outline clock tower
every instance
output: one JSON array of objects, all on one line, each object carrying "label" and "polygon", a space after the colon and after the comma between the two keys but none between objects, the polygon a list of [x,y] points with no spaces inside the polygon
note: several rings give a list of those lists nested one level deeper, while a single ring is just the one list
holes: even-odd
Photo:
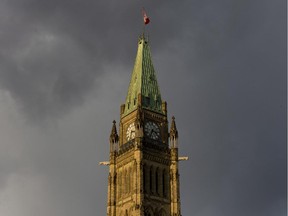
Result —
[{"label": "clock tower", "polygon": [[178,132],[176,127],[175,118],[173,117],[169,128],[167,116],[167,103],[162,100],[153,65],[148,41],[143,34],[138,41],[138,49],[125,103],[120,108],[120,119],[119,128],[117,134],[116,121],[113,122],[110,138],[110,160],[105,164],[109,166],[107,216],[181,216],[180,205],[179,180],[178,161],[182,159],[178,157]]}]

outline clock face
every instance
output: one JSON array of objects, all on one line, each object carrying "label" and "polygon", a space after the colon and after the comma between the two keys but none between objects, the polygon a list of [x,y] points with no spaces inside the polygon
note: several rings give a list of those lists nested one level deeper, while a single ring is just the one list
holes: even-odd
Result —
[{"label": "clock face", "polygon": [[148,137],[152,139],[157,140],[160,138],[160,130],[157,124],[153,122],[150,122],[150,121],[146,123],[144,128],[145,132],[145,133]]},{"label": "clock face", "polygon": [[135,138],[135,126],[133,122],[132,124],[130,124],[127,130],[126,135],[128,141]]}]

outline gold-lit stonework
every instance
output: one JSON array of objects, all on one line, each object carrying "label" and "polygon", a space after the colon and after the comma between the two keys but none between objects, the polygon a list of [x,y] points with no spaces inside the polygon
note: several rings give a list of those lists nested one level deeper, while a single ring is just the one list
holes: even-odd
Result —
[{"label": "gold-lit stonework", "polygon": [[121,105],[119,129],[119,134],[118,136],[115,120],[113,124],[110,137],[110,158],[109,162],[102,162],[106,165],[109,165],[108,190],[107,216],[181,216],[180,205],[179,179],[178,162],[178,132],[176,126],[175,119],[173,116],[170,128],[170,134],[168,131],[167,108],[167,103],[162,101],[152,61],[148,42],[143,35],[138,40],[138,49],[125,104]]}]

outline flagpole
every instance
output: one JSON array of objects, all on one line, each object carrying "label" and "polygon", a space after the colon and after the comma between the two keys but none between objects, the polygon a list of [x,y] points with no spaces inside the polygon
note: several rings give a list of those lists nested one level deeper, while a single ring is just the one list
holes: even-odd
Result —
[{"label": "flagpole", "polygon": [[[144,40],[145,37],[145,22],[143,22],[143,31],[142,36]],[[142,9],[142,16],[144,19],[145,10],[143,6]]]}]

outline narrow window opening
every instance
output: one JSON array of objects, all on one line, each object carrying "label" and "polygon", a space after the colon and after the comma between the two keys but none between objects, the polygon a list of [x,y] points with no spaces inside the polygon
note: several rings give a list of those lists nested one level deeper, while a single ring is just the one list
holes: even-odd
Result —
[{"label": "narrow window opening", "polygon": [[159,185],[158,178],[158,168],[155,174],[155,183],[156,189],[156,193],[159,194],[159,187],[158,183]]},{"label": "narrow window opening", "polygon": [[147,191],[146,187],[147,187],[146,179],[147,181],[146,176],[146,167],[144,164],[143,171],[143,184],[145,194]]},{"label": "narrow window opening", "polygon": [[153,169],[151,166],[150,171],[150,183],[149,181],[150,185],[150,193],[154,192],[153,191],[153,186],[152,188],[153,180],[153,170],[151,169]]},{"label": "narrow window opening", "polygon": [[119,189],[118,192],[119,190],[118,196],[120,199],[122,192],[122,173],[119,174],[118,185]]},{"label": "narrow window opening", "polygon": [[163,170],[162,179],[162,185],[163,189],[162,187],[163,192],[163,196],[166,197],[166,184],[165,186],[166,182],[166,174],[165,170]]},{"label": "narrow window opening", "polygon": [[130,169],[127,174],[127,191],[128,195],[130,192],[130,172],[131,174]]},{"label": "narrow window opening", "polygon": [[127,179],[128,181],[127,176],[127,172],[125,169],[124,180],[125,181],[124,184],[125,186],[124,193],[127,194],[128,188],[128,183]]}]

